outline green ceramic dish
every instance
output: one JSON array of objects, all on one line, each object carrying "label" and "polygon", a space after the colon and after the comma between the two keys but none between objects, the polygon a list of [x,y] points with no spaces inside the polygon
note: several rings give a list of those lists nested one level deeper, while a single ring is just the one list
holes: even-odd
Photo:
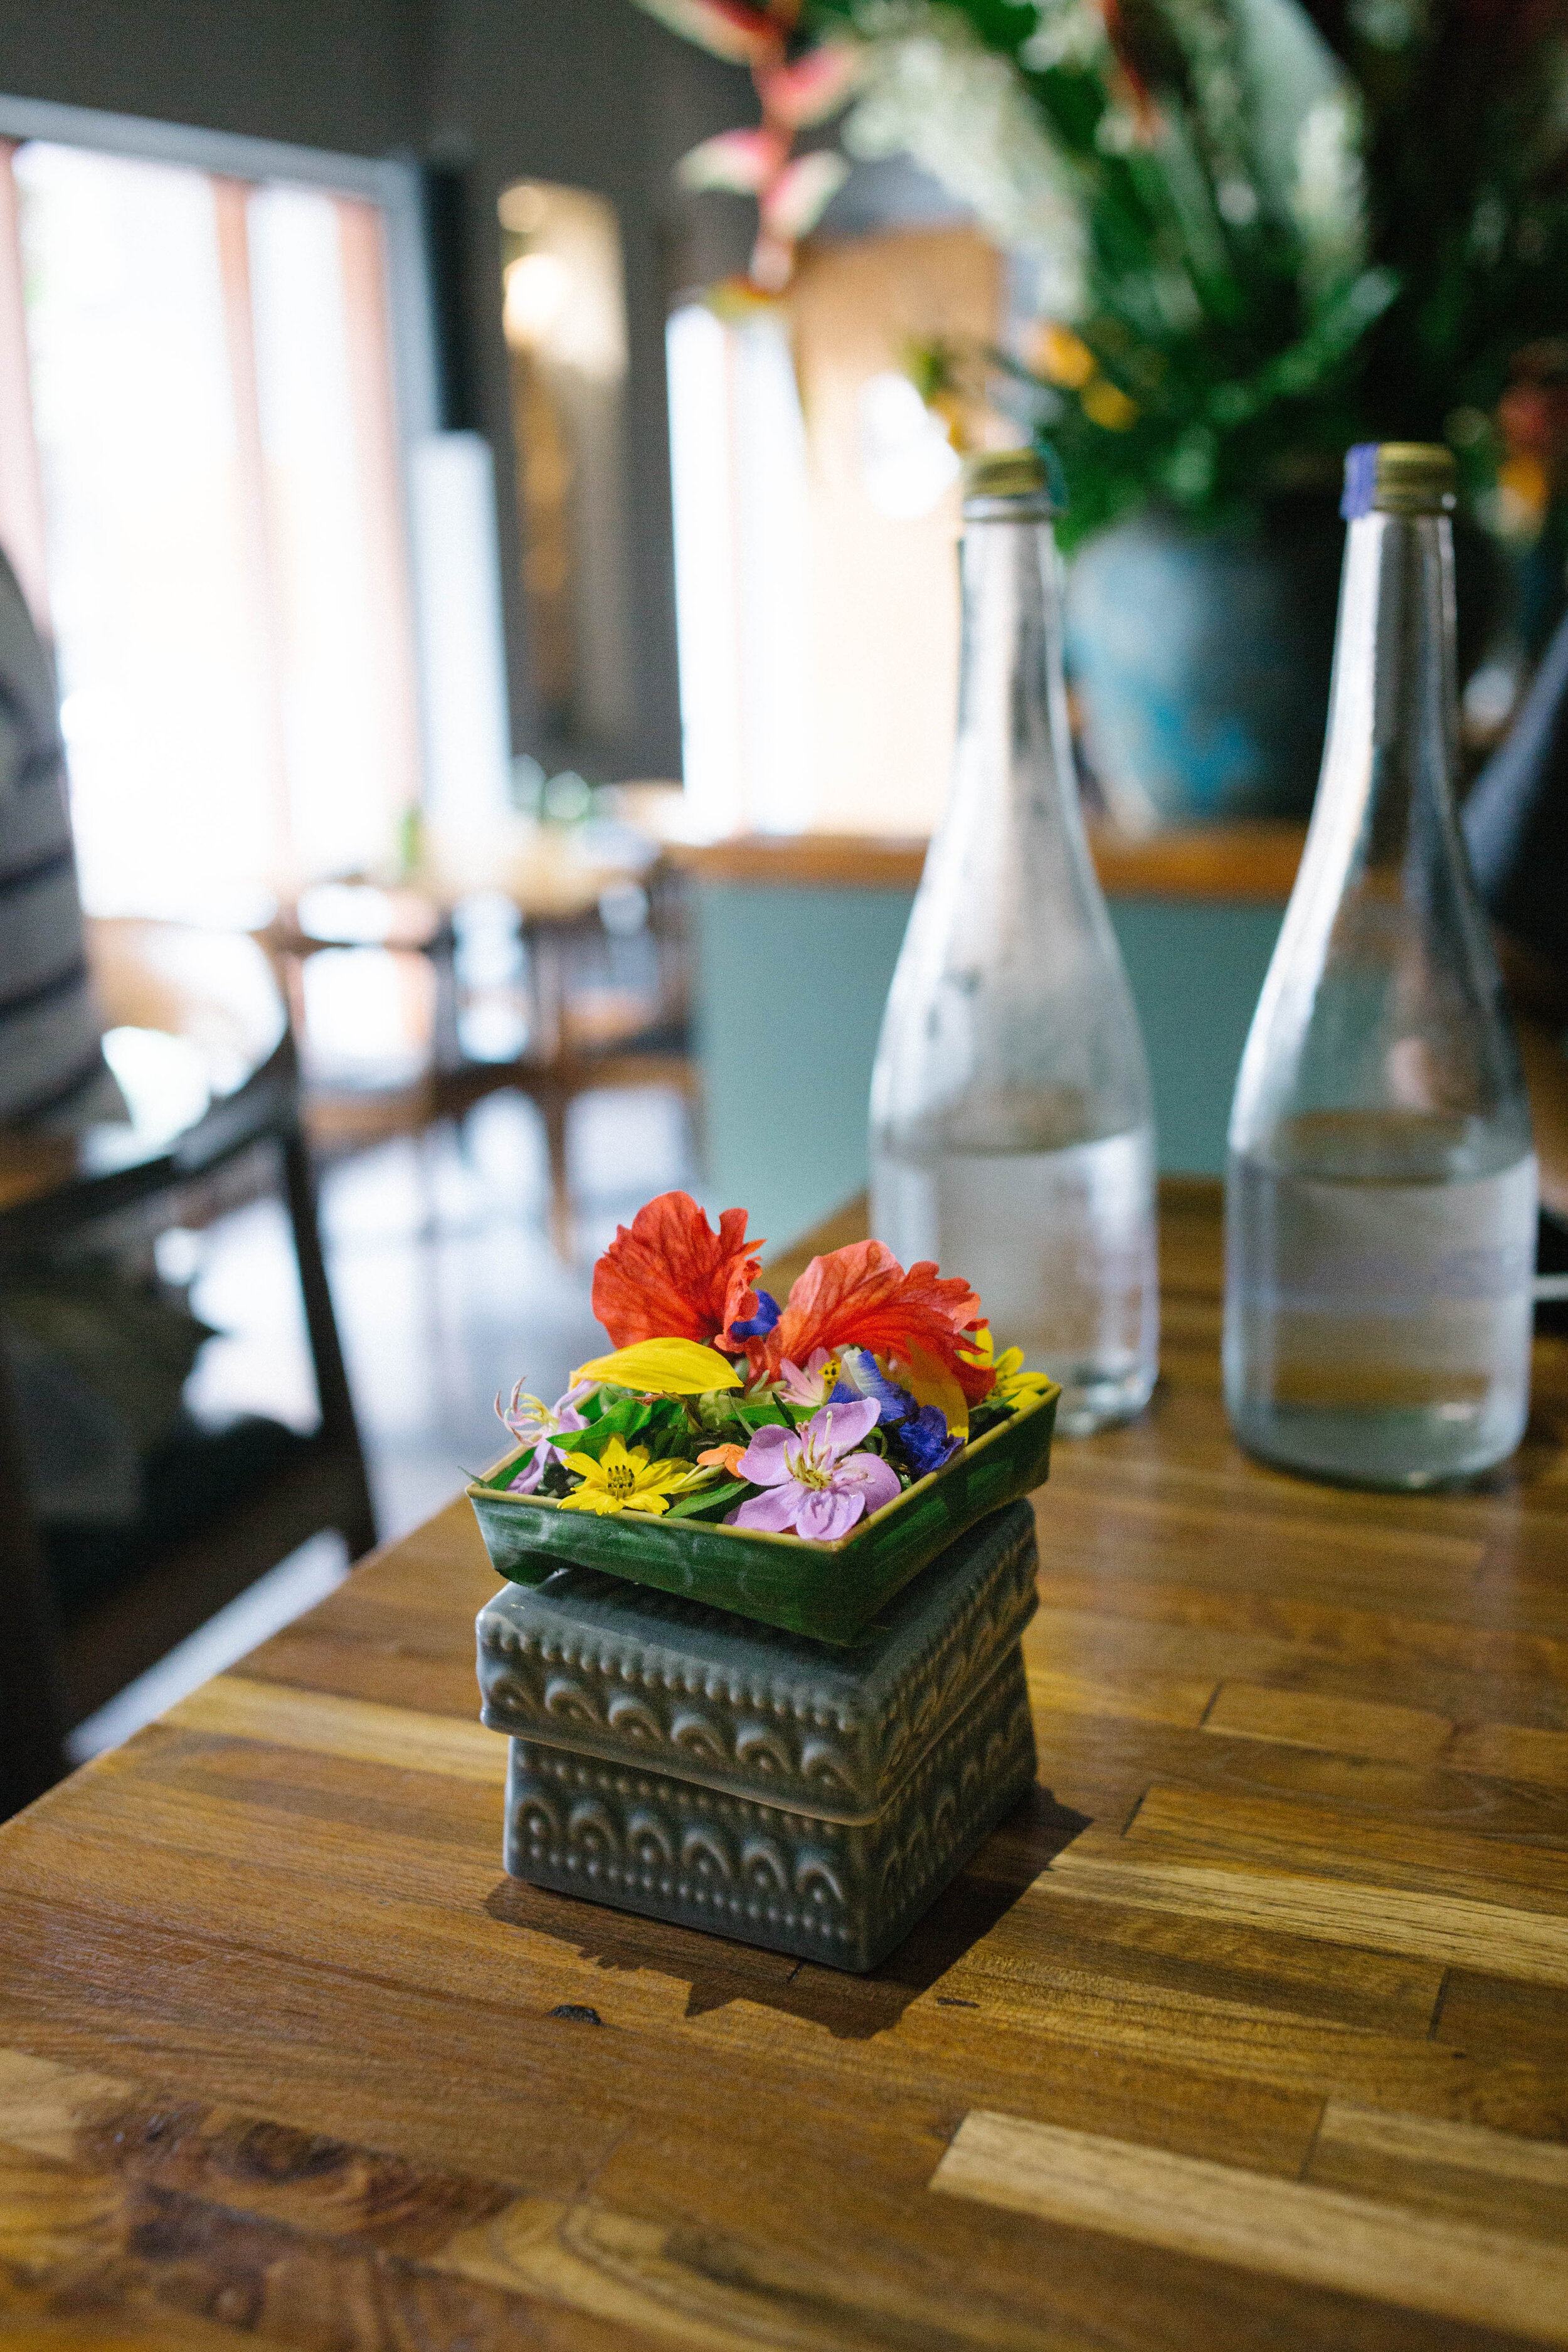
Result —
[{"label": "green ceramic dish", "polygon": [[1046,1480],[1058,1389],[1047,1395],[980,1437],[943,1469],[923,1478],[837,1542],[826,1544],[716,1524],[627,1513],[610,1517],[563,1509],[554,1501],[504,1491],[525,1448],[520,1446],[468,1488],[492,1564],[502,1577],[533,1586],[564,1565],[596,1570],[826,1642],[847,1645],[864,1633],[886,1601],[978,1519],[1032,1491]]}]

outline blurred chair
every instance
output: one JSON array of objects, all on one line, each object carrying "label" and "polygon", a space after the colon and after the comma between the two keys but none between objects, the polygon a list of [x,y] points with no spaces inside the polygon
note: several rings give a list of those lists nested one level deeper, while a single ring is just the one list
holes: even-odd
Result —
[{"label": "blurred chair", "polygon": [[92,1127],[73,1137],[15,1130],[0,1135],[0,1303],[40,1265],[65,1270],[150,1264],[153,1242],[173,1228],[196,1229],[266,1192],[280,1192],[287,1212],[318,1395],[319,1425],[306,1435],[257,1413],[207,1427],[182,1410],[142,1459],[142,1510],[132,1518],[97,1524],[37,1507],[34,1454],[18,1429],[28,1407],[6,1366],[0,1374],[0,1814],[38,1793],[64,1770],[63,1735],[313,1534],[335,1529],[356,1559],[375,1543],[373,1507],[318,1234],[312,1175],[300,1128],[299,1075],[293,1039],[264,959],[251,941],[163,924],[118,921],[89,926],[89,951],[111,1029],[106,1044],[132,1108],[130,1123]]},{"label": "blurred chair", "polygon": [[658,1087],[679,1093],[695,1123],[700,1085],[697,1065],[689,1050],[689,964],[683,883],[676,869],[657,859],[643,871],[605,884],[588,903],[576,907],[518,906],[521,939],[526,961],[523,1001],[527,1044],[521,1053],[489,1058],[483,1053],[459,962],[436,999],[450,1024],[438,1031],[435,1093],[445,1115],[460,1117],[475,1101],[501,1088],[513,1087],[535,1101],[544,1125],[551,1181],[550,1231],[559,1255],[572,1255],[575,1213],[570,1164],[569,1118],[573,1101],[588,1091]]},{"label": "blurred chair", "polygon": [[[307,1125],[317,1149],[328,1156],[463,1116],[482,1097],[510,1087],[535,1103],[545,1130],[551,1184],[550,1231],[558,1252],[570,1255],[574,1224],[569,1144],[570,1106],[582,1094],[600,1088],[668,1087],[680,1094],[696,1118],[698,1069],[689,1051],[689,975],[682,877],[647,844],[639,867],[573,866],[555,845],[497,876],[492,886],[427,893],[416,887],[386,889],[353,877],[304,892],[258,935],[275,961],[295,1017],[304,1069]],[[353,999],[365,1006],[357,1048],[345,1012]],[[479,932],[488,933],[490,955],[475,952]],[[338,982],[335,1003],[324,978],[330,971]]]},{"label": "blurred chair", "polygon": [[272,921],[256,935],[270,957],[286,997],[300,1050],[306,1128],[317,1158],[327,1161],[399,1134],[421,1135],[441,1116],[435,1092],[437,1036],[451,1021],[437,996],[452,983],[455,940],[450,915],[421,892],[406,888],[384,888],[354,877],[314,885],[279,908]]}]

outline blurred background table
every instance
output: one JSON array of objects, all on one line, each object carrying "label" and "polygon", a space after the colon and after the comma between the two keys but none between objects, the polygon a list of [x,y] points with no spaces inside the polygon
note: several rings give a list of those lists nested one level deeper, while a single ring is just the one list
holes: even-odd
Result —
[{"label": "blurred background table", "polygon": [[[1218,1402],[1219,1197],[1212,1186],[1172,1185],[1163,1194],[1164,1381],[1141,1423],[1059,1451],[1039,1503],[1042,1609],[1026,1639],[1042,1792],[1000,1828],[899,1953],[862,1980],[513,1884],[500,1869],[503,1741],[476,1723],[471,1618],[495,1584],[463,1502],[366,1564],[322,1606],[0,1832],[0,2332],[77,2345],[223,2347],[248,2336],[308,2346],[793,2347],[803,2352],[952,2352],[954,2347],[1451,2347],[1568,2340],[1568,1342],[1540,1343],[1532,1433],[1517,1462],[1479,1491],[1422,1499],[1357,1495],[1287,1480],[1237,1455]],[[853,1208],[813,1239],[829,1246],[862,1229]]]},{"label": "blurred background table", "polygon": [[518,822],[499,836],[471,843],[430,842],[395,883],[355,876],[314,887],[281,907],[258,935],[274,959],[301,1045],[309,1128],[318,1152],[331,1159],[396,1133],[421,1133],[509,1087],[532,1100],[543,1125],[550,1170],[552,1240],[564,1257],[574,1243],[569,1123],[573,1101],[594,1088],[673,1087],[694,1111],[699,1084],[689,1035],[690,987],[681,877],[666,855],[660,827],[679,788],[648,785],[600,793],[606,813],[574,825]]}]

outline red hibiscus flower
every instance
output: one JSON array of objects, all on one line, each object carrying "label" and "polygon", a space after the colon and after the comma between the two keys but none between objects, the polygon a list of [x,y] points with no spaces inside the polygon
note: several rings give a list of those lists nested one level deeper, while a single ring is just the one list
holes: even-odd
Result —
[{"label": "red hibiscus flower", "polygon": [[794,1285],[779,1321],[761,1347],[768,1379],[777,1379],[784,1358],[804,1366],[814,1349],[856,1346],[905,1367],[928,1359],[956,1381],[971,1403],[986,1395],[995,1381],[991,1367],[972,1362],[961,1350],[973,1342],[965,1337],[983,1314],[979,1298],[962,1277],[942,1277],[934,1262],[921,1261],[906,1271],[883,1244],[873,1240],[849,1245],[813,1260]]},{"label": "red hibiscus flower", "polygon": [[737,1207],[722,1211],[716,1234],[698,1204],[686,1192],[675,1190],[643,1205],[629,1228],[618,1226],[615,1240],[595,1265],[592,1294],[593,1311],[616,1349],[654,1339],[684,1338],[701,1343],[725,1342],[731,1322],[754,1314],[758,1304],[751,1283],[760,1265],[761,1242],[749,1243],[744,1236],[748,1213]]}]

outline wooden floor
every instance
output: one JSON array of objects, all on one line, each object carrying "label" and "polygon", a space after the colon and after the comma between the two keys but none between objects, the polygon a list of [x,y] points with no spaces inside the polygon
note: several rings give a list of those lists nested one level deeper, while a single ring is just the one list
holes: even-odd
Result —
[{"label": "wooden floor", "polygon": [[1271,1475],[1235,1454],[1217,1403],[1218,1224],[1212,1195],[1189,1189],[1166,1204],[1164,1381],[1142,1425],[1059,1451],[1039,1506],[1043,1607],[1026,1639],[1044,1783],[883,1969],[862,1980],[527,1889],[500,1870],[502,1741],[476,1724],[470,1620],[494,1586],[466,1507],[457,1505],[361,1570],[311,1615],[0,1833],[0,2345],[375,2347],[929,2352],[992,2346],[1067,2352],[1568,2345],[1568,1343],[1539,1351],[1536,1423],[1521,1462],[1484,1493],[1416,1502],[1349,1495]]}]

